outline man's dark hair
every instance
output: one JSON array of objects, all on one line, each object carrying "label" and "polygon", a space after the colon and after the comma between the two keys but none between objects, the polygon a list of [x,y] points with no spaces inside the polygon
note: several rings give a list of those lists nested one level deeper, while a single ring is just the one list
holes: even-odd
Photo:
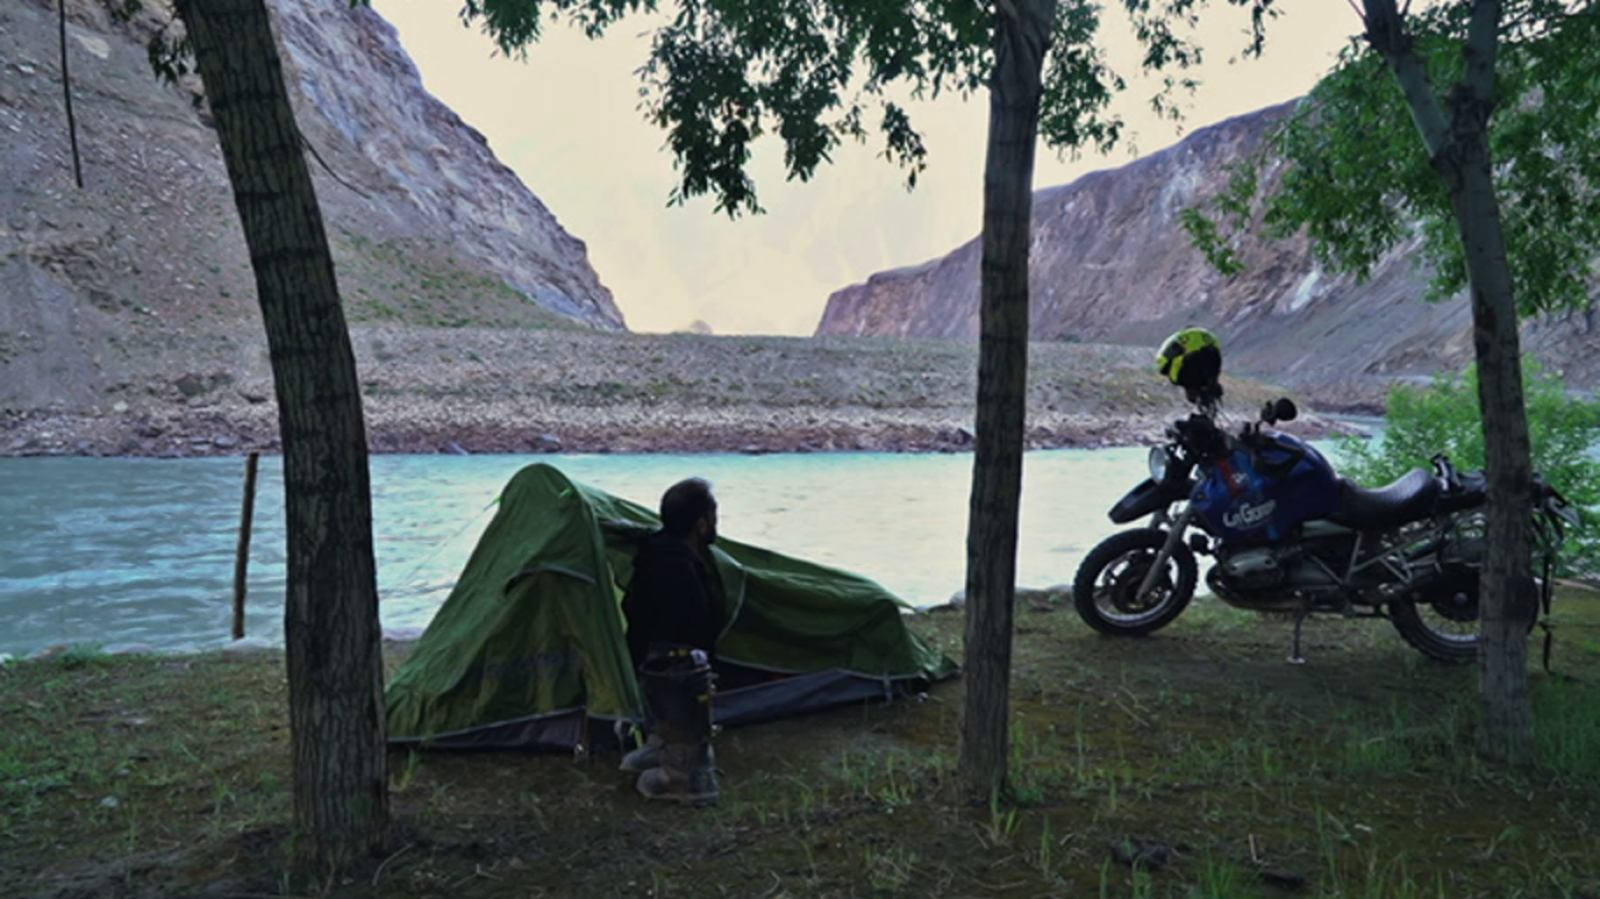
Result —
[{"label": "man's dark hair", "polygon": [[664,531],[671,536],[687,537],[693,529],[696,522],[710,515],[715,508],[716,504],[711,492],[711,485],[702,478],[690,478],[670,486],[661,499],[660,512]]}]

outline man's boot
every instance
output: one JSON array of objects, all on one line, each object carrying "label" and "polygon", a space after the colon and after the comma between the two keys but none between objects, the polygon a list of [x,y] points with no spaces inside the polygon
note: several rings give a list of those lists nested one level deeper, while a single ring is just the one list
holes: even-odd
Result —
[{"label": "man's boot", "polygon": [[637,790],[648,799],[668,800],[693,805],[714,805],[719,797],[711,745],[713,676],[703,653],[686,649],[661,659],[647,659],[641,670],[641,685],[655,717],[656,729],[663,741],[659,766],[643,771],[636,784]]},{"label": "man's boot", "polygon": [[642,772],[636,784],[637,791],[648,799],[671,801],[694,806],[714,805],[718,802],[719,793],[709,740],[679,743],[668,742],[663,752],[661,766]]},{"label": "man's boot", "polygon": [[[659,767],[661,763],[665,742],[658,730],[651,730],[647,735],[646,741],[638,747],[625,754],[619,764],[619,771],[637,773]],[[715,767],[715,754],[714,747],[708,747],[712,766]]]},{"label": "man's boot", "polygon": [[643,744],[623,756],[619,766],[620,771],[638,773],[660,766],[665,742],[658,730],[651,730]]}]

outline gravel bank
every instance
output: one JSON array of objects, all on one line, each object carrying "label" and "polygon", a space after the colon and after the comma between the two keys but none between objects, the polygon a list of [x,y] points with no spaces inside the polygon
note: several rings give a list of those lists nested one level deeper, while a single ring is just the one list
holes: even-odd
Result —
[{"label": "gravel bank", "polygon": [[[834,451],[951,452],[971,449],[977,347],[965,342],[860,338],[715,337],[700,334],[639,335],[578,331],[440,330],[366,327],[352,330],[371,450],[376,453],[829,452]],[[65,455],[179,457],[277,451],[280,446],[269,370],[262,347],[238,348],[230,356],[200,344],[188,358],[165,356],[134,376],[103,387],[94,406],[0,410],[0,456]],[[1030,351],[1028,447],[1095,447],[1144,443],[1157,439],[1166,423],[1185,412],[1180,397],[1149,370],[1149,353],[1141,348],[1036,343]],[[1229,382],[1229,408],[1240,418],[1282,391],[1250,382]],[[1302,436],[1326,433],[1331,423],[1313,417],[1294,428]]]}]

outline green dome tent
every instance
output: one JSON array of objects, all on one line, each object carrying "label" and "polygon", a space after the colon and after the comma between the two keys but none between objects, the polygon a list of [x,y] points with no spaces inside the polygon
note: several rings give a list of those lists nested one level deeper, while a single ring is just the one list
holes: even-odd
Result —
[{"label": "green dome tent", "polygon": [[[446,747],[501,747],[592,748],[615,742],[615,724],[643,721],[644,705],[627,650],[620,602],[638,542],[659,528],[658,516],[642,506],[570,480],[555,467],[543,463],[524,467],[506,484],[497,510],[454,588],[385,692],[390,742]],[[904,602],[867,578],[719,537],[712,553],[722,579],[730,621],[716,645],[720,683],[715,700],[717,723],[730,727],[871,698],[889,699],[957,674],[957,666],[904,627]]]}]

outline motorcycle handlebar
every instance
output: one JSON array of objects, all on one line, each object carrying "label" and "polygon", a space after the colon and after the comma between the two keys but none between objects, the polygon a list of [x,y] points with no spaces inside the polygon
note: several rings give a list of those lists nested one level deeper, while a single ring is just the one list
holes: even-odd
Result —
[{"label": "motorcycle handlebar", "polygon": [[1430,461],[1435,472],[1449,490],[1457,491],[1463,488],[1463,482],[1458,471],[1445,453],[1438,453],[1433,456]]}]

